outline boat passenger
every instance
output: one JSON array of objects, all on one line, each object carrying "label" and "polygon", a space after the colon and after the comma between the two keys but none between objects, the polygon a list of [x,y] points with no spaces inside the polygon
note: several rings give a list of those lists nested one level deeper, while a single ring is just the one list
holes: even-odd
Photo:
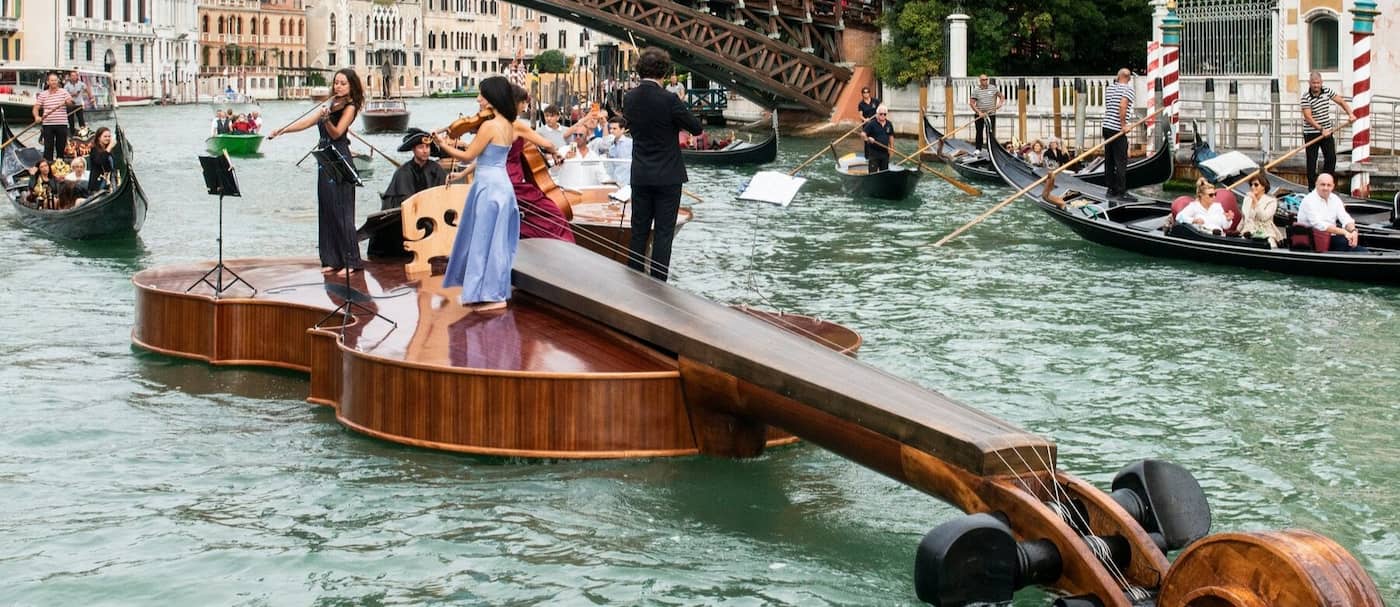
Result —
[{"label": "boat passenger", "polygon": [[1030,150],[1027,153],[1025,159],[1027,163],[1037,167],[1045,166],[1046,157],[1044,144],[1038,139],[1031,144]]},{"label": "boat passenger", "polygon": [[1223,234],[1229,229],[1235,216],[1215,200],[1215,186],[1203,177],[1196,181],[1196,198],[1176,215],[1175,222],[1182,224],[1193,224],[1204,230],[1218,235]]},{"label": "boat passenger", "polygon": [[565,146],[566,142],[565,137],[567,130],[559,124],[560,116],[559,110],[555,105],[550,105],[544,109],[544,123],[537,127],[534,131],[547,140],[557,149],[562,150]]},{"label": "boat passenger", "polygon": [[867,161],[868,172],[873,173],[888,170],[890,158],[890,150],[893,144],[894,127],[888,119],[888,107],[882,104],[876,108],[875,120],[864,123],[862,135],[866,145],[864,150]]},{"label": "boat passenger", "polygon": [[624,186],[630,184],[633,143],[626,130],[626,120],[621,116],[615,116],[609,120],[609,130],[611,141],[606,153],[609,159],[623,162],[608,162],[607,170],[612,180],[620,186]]},{"label": "boat passenger", "polygon": [[1067,163],[1071,160],[1071,156],[1062,147],[1059,139],[1055,137],[1051,137],[1048,142],[1048,146],[1045,152],[1045,158],[1048,167],[1052,161],[1055,167],[1061,166]]},{"label": "boat passenger", "polygon": [[90,169],[90,175],[87,182],[89,192],[96,192],[104,190],[112,184],[112,179],[115,174],[115,163],[112,152],[116,144],[115,138],[110,128],[101,126],[96,133],[88,157],[87,164]]},{"label": "boat passenger", "polygon": [[1359,246],[1359,236],[1355,221],[1347,212],[1340,198],[1333,193],[1335,185],[1334,177],[1328,173],[1320,173],[1316,179],[1316,189],[1305,196],[1299,207],[1297,222],[1314,230],[1326,232],[1331,235],[1329,251],[1366,251],[1364,247]]},{"label": "boat passenger", "polygon": [[1241,235],[1250,238],[1267,239],[1271,248],[1277,248],[1278,243],[1285,239],[1284,232],[1273,222],[1278,206],[1278,200],[1267,192],[1267,185],[1262,177],[1256,176],[1249,181],[1250,189],[1243,202],[1241,223],[1239,229]]},{"label": "boat passenger", "polygon": [[60,178],[55,175],[49,162],[41,158],[37,165],[28,169],[30,176],[29,186],[30,190],[25,199],[33,208],[52,209],[56,207],[58,193],[60,185]]},{"label": "boat passenger", "polygon": [[231,131],[231,122],[226,114],[224,110],[220,109],[216,110],[215,119],[211,122],[210,131],[211,136],[226,134]]}]

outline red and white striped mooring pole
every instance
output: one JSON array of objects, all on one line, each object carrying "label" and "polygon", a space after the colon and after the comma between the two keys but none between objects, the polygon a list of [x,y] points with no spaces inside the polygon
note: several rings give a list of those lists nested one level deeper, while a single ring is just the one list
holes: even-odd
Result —
[{"label": "red and white striped mooring pole", "polygon": [[1352,87],[1353,109],[1356,119],[1353,125],[1353,144],[1351,158],[1351,179],[1352,195],[1361,198],[1370,197],[1370,111],[1371,91],[1370,82],[1371,74],[1370,65],[1374,18],[1379,12],[1373,0],[1357,0],[1352,8],[1353,16],[1353,82]]}]

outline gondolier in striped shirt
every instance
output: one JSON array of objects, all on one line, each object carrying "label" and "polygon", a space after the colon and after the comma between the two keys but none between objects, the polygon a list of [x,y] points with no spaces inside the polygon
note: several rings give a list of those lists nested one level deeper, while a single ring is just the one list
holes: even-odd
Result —
[{"label": "gondolier in striped shirt", "polygon": [[969,106],[977,117],[975,123],[975,145],[978,150],[985,150],[985,142],[989,142],[995,135],[995,115],[1005,103],[1005,98],[999,88],[991,85],[988,75],[984,73],[979,75],[979,85],[973,89],[969,99]]},{"label": "gondolier in striped shirt", "polygon": [[1315,71],[1310,74],[1308,90],[1301,95],[1301,109],[1304,121],[1302,138],[1306,141],[1322,138],[1318,141],[1306,147],[1306,166],[1309,190],[1314,189],[1319,172],[1317,168],[1318,152],[1322,151],[1323,167],[1320,173],[1335,174],[1336,156],[1336,145],[1332,130],[1337,126],[1333,120],[1330,107],[1333,102],[1339,105],[1351,121],[1355,118],[1347,102],[1330,88],[1323,86],[1321,74]]},{"label": "gondolier in striped shirt", "polygon": [[57,155],[62,155],[66,147],[69,127],[67,109],[73,102],[73,98],[60,84],[60,76],[55,71],[47,75],[47,88],[36,95],[33,110],[34,122],[42,122],[41,137],[44,147],[44,158],[52,163]]},{"label": "gondolier in striped shirt", "polygon": [[[1106,140],[1119,134],[1128,125],[1128,118],[1135,104],[1135,94],[1131,81],[1131,72],[1125,67],[1118,71],[1116,79],[1105,90],[1104,104],[1105,112],[1101,127],[1101,135]],[[1126,134],[1108,143],[1104,151],[1104,165],[1107,195],[1111,198],[1132,199],[1126,192],[1126,172],[1128,153],[1128,141]]]}]

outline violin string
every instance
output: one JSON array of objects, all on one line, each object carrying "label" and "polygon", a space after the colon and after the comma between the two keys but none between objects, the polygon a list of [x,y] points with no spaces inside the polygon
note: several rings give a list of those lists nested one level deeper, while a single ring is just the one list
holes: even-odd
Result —
[{"label": "violin string", "polygon": [[[532,209],[531,212],[535,213],[553,228],[569,230],[574,235],[576,240],[582,238],[604,250],[624,256],[625,259],[666,268],[670,274],[672,269],[665,264],[657,264],[641,254],[632,252],[629,248],[586,229],[577,229],[568,221],[544,212]],[[844,346],[816,332],[784,318],[785,313],[760,293],[758,293],[765,304],[774,308],[773,313],[759,318],[772,325],[813,341],[839,352],[843,350]],[[890,377],[897,378],[896,376],[880,371]],[[523,211],[526,207],[518,205]],[[619,222],[624,221],[620,217]],[[756,240],[756,228],[754,232]]]},{"label": "violin string", "polygon": [[[1058,474],[1052,474],[1051,478],[1054,485],[1057,496],[1063,496],[1064,502],[1071,505],[1063,507],[1070,519],[1071,524],[1078,523],[1080,529],[1089,530],[1090,526],[1086,515],[1077,508],[1072,507],[1072,497],[1059,481]],[[1053,454],[1051,454],[1049,445],[1046,445],[1047,451],[1043,457],[1037,448],[1032,450],[1036,457],[1045,468],[1054,471],[1058,470],[1050,466],[1048,462],[1054,460]],[[1141,590],[1129,582],[1120,571],[1115,577],[1120,579],[1120,583],[1132,594],[1136,595]],[[1111,568],[1111,572],[1119,569],[1116,563],[1110,561],[1106,562]],[[1060,498],[1056,497],[1057,503]]]},{"label": "violin string", "polygon": [[[1068,492],[1063,489],[1058,480],[1055,469],[1043,458],[1038,450],[1033,448],[1032,451],[1043,467],[1050,475],[1053,491],[1039,476],[1035,477],[1040,482],[1042,489],[1051,494],[1051,500],[1055,503],[1070,516],[1078,519],[1078,528],[1084,531],[1082,538],[1094,537],[1088,534],[1091,530],[1086,518],[1072,503]],[[1111,558],[1106,559],[1096,554],[1105,568],[1115,580],[1123,589],[1128,590],[1133,587],[1117,565]],[[1024,457],[1020,450],[1016,450],[1017,456],[1026,467],[1030,469],[1030,464]],[[1070,520],[1072,528],[1075,522]]]},{"label": "violin string", "polygon": [[[1042,491],[1051,496],[1051,502],[1059,506],[1054,508],[1046,506],[1053,511],[1057,512],[1057,516],[1064,517],[1064,511],[1070,509],[1060,502],[1058,496],[1053,494],[1039,474],[1029,473]],[[1117,567],[1110,559],[1106,560],[1096,554],[1096,557],[1121,588],[1126,589],[1132,588]],[[1016,468],[1002,455],[1001,450],[997,448],[994,452],[1003,465],[1011,472],[1018,483],[1028,488],[1032,488]],[[1018,449],[1012,449],[1028,472],[1033,469]],[[1046,467],[1044,471],[1053,476],[1056,470]],[[1083,539],[1088,536],[1079,536]]]}]

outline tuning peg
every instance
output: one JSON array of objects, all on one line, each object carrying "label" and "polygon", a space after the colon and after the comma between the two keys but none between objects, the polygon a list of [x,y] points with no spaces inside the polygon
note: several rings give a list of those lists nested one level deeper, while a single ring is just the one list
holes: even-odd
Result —
[{"label": "tuning peg", "polygon": [[1017,542],[1007,524],[994,515],[980,513],[949,521],[933,529],[920,541],[915,560],[915,587],[919,600],[942,607],[962,607],[968,605],[1011,601],[1016,590],[1030,584],[1047,584],[1059,578],[1062,564],[1058,550],[1049,540]]},{"label": "tuning peg", "polygon": [[1179,549],[1206,535],[1211,527],[1210,508],[1203,490],[1190,472],[1175,463],[1148,459],[1126,466],[1115,476],[1110,496],[1147,530],[1164,552]]}]

